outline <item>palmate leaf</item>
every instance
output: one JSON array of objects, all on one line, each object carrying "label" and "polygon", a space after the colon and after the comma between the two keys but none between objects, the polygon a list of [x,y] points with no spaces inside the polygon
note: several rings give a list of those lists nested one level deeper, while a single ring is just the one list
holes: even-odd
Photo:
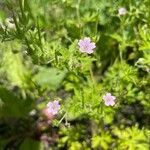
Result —
[{"label": "palmate leaf", "polygon": [[149,51],[150,49],[150,30],[145,27],[145,29],[143,26],[142,30],[140,27],[139,31],[140,37],[141,38],[139,50],[145,51]]},{"label": "palmate leaf", "polygon": [[56,90],[60,85],[62,81],[65,76],[66,72],[64,71],[59,70],[55,68],[47,68],[41,67],[38,73],[34,76],[33,80],[39,85],[44,88],[48,88],[52,90]]},{"label": "palmate leaf", "polygon": [[114,134],[118,136],[119,140],[118,139],[120,149],[128,148],[130,150],[142,150],[140,149],[144,150],[148,150],[149,148],[149,140],[148,138],[149,134],[149,130],[147,129],[139,129],[138,126],[132,126],[131,128],[127,127],[127,128],[123,130],[117,129],[119,128],[114,128],[113,133],[114,131]]},{"label": "palmate leaf", "polygon": [[22,117],[28,114],[28,113],[32,108],[33,104],[33,100],[29,98],[25,99],[21,99],[18,97],[12,92],[3,87],[0,87],[0,98],[1,102],[0,109],[0,117]]}]

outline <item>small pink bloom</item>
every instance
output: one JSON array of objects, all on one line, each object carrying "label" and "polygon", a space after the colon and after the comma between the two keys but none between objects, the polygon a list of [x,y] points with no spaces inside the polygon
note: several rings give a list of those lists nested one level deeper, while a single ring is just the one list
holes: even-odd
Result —
[{"label": "small pink bloom", "polygon": [[127,12],[127,10],[123,7],[122,7],[118,9],[118,14],[121,15],[125,15]]},{"label": "small pink bloom", "polygon": [[47,105],[47,110],[50,114],[55,115],[57,114],[60,108],[60,106],[59,101],[55,100],[53,102],[49,102]]},{"label": "small pink bloom", "polygon": [[81,52],[90,54],[93,53],[93,49],[97,47],[96,46],[94,42],[91,42],[91,39],[88,37],[83,38],[85,39],[79,40],[78,45],[79,45],[79,49]]},{"label": "small pink bloom", "polygon": [[103,99],[106,106],[114,106],[115,105],[115,101],[116,97],[111,95],[111,93],[107,93],[107,94],[103,96]]},{"label": "small pink bloom", "polygon": [[49,111],[49,108],[45,108],[45,110],[44,108],[42,112],[48,121],[49,119],[50,121],[54,119],[54,115]]}]

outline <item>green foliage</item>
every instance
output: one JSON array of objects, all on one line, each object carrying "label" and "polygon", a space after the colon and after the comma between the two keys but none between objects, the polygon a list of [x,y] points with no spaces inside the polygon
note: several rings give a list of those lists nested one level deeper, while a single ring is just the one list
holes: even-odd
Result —
[{"label": "green foliage", "polygon": [[[149,150],[149,143],[150,87],[150,19],[149,0],[131,0],[127,1],[107,0],[30,0],[1,0],[0,3],[0,104],[0,149],[34,149],[66,149],[73,150],[108,149],[133,150],[137,149]],[[77,42],[84,37],[90,37],[92,41],[96,44],[96,48],[93,54],[89,55],[85,53],[81,53]],[[56,116],[51,116],[49,120],[44,115],[44,110],[47,102],[52,101],[57,98],[60,102],[61,108],[59,112]],[[105,106],[103,97],[106,93],[110,93],[116,97],[115,106]],[[120,15],[117,10],[123,6],[127,11],[125,15]],[[15,121],[17,130],[13,129],[9,130],[9,124],[14,124]],[[31,130],[30,134],[27,133]]]},{"label": "green foliage", "polygon": [[59,148],[64,147],[64,144],[67,144],[67,148],[70,150],[78,150],[82,149],[85,150],[89,150],[89,149],[85,141],[83,141],[84,135],[86,134],[85,131],[85,127],[82,125],[78,126],[80,125],[78,125],[73,127],[67,128],[62,127],[60,130],[60,135],[64,136],[59,140],[58,146]]},{"label": "green foliage", "polygon": [[96,149],[101,147],[101,148],[105,150],[105,149],[109,149],[110,145],[111,145],[112,139],[111,135],[107,132],[105,133],[106,132],[102,133],[100,134],[102,135],[94,135],[92,138],[92,148]]},{"label": "green foliage", "polygon": [[139,130],[137,126],[131,128],[127,128],[124,130],[114,129],[113,131],[115,135],[117,135],[119,139],[118,142],[120,148],[123,149],[135,150],[136,149],[141,150],[139,149],[147,150],[149,147],[149,131],[147,130],[141,129],[143,130]]},{"label": "green foliage", "polygon": [[20,98],[15,94],[13,92],[6,89],[2,87],[0,87],[0,96],[1,94],[0,100],[1,98],[0,105],[0,117],[19,117],[24,116],[24,118],[33,107],[33,100],[28,97],[26,98],[28,99],[22,99]]},{"label": "green foliage", "polygon": [[24,140],[24,141],[20,147],[20,150],[28,150],[26,149],[30,150],[37,149],[41,150],[44,149],[44,145],[41,143],[37,141],[31,139],[28,139]]},{"label": "green foliage", "polygon": [[61,83],[65,75],[65,72],[63,71],[61,71],[55,68],[48,69],[46,68],[39,68],[39,72],[34,76],[33,81],[35,82],[42,87],[43,87],[55,90],[56,89],[58,88]]}]

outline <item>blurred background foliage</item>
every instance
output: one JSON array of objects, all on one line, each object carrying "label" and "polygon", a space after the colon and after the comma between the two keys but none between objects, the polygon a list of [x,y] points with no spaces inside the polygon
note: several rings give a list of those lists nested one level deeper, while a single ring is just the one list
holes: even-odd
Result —
[{"label": "blurred background foliage", "polygon": [[[148,150],[150,147],[150,131],[149,127],[150,121],[150,8],[150,0],[144,0],[63,0],[1,0],[0,3],[0,104],[0,150],[8,149],[35,150],[67,149],[72,150],[88,150],[92,149],[97,150],[118,150]],[[46,121],[41,112],[47,102],[59,97],[61,104],[61,111],[55,120],[49,126]],[[80,54],[77,45],[79,39],[85,37],[91,37],[96,44],[96,49],[93,55]],[[103,105],[102,97],[106,92],[110,92],[116,96],[117,102],[115,107],[107,107]],[[121,17],[118,13],[118,9],[122,7],[126,8],[127,13]]]}]

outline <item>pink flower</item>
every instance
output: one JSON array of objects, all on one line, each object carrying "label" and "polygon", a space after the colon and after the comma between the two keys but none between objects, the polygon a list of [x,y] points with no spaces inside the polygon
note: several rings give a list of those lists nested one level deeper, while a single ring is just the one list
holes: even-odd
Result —
[{"label": "pink flower", "polygon": [[118,14],[121,15],[125,15],[127,12],[127,10],[123,7],[122,7],[118,9]]},{"label": "pink flower", "polygon": [[54,115],[50,112],[48,107],[47,107],[43,109],[42,112],[48,121],[52,121],[54,119]]},{"label": "pink flower", "polygon": [[106,106],[114,106],[115,105],[115,101],[116,97],[111,95],[111,93],[107,93],[107,94],[103,96],[103,99]]},{"label": "pink flower", "polygon": [[95,43],[90,41],[92,40],[88,37],[83,38],[85,39],[79,40],[78,45],[79,45],[79,49],[81,52],[90,54],[93,53],[93,49],[96,48]]},{"label": "pink flower", "polygon": [[58,112],[60,108],[60,106],[59,101],[55,100],[53,102],[49,102],[47,105],[47,113],[54,115],[56,115]]}]

